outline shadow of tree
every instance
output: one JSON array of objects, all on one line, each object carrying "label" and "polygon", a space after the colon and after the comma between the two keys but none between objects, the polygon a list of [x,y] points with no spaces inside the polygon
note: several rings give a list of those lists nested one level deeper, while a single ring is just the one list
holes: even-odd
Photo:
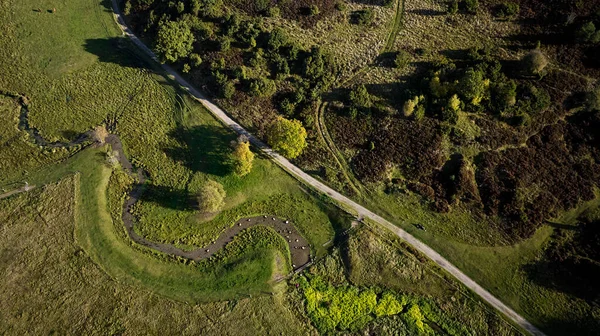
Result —
[{"label": "shadow of tree", "polygon": [[111,38],[107,38],[87,39],[83,46],[86,51],[97,56],[102,63],[112,63],[127,67],[136,68],[147,68],[146,62],[133,52],[129,41],[122,37],[115,37]]},{"label": "shadow of tree", "polygon": [[198,171],[218,176],[224,176],[230,173],[232,170],[231,154],[232,150],[231,141],[235,140],[236,136],[232,133],[221,127],[209,125],[202,125],[189,128],[182,127],[172,131],[169,135],[179,142],[179,146],[162,148],[164,152],[173,159],[180,162],[193,171],[198,172]]},{"label": "shadow of tree", "polygon": [[166,186],[160,186],[149,184],[142,185],[143,190],[138,199],[142,201],[154,203],[162,207],[178,210],[189,210],[198,208],[194,195],[189,194],[186,190],[175,190]]}]

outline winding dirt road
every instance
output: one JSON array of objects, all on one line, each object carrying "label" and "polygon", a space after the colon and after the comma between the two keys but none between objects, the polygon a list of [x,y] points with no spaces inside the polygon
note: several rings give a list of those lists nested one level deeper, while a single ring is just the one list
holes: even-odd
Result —
[{"label": "winding dirt road", "polygon": [[[434,250],[407,232],[336,191],[312,177],[291,163],[287,159],[275,152],[233,120],[220,108],[211,102],[207,98],[191,85],[172,68],[165,64],[160,64],[165,72],[176,81],[198,101],[204,105],[211,113],[240,135],[245,135],[252,143],[281,167],[300,181],[318,190],[340,203],[343,207],[352,211],[360,218],[367,218],[391,231],[432,260],[440,267],[452,275],[467,287],[478,295],[485,301],[528,332],[534,335],[545,335],[541,331],[474,281]],[[140,40],[126,24],[116,1],[112,0],[113,9],[116,22],[124,34],[135,44],[154,60],[160,63],[157,56]]]}]

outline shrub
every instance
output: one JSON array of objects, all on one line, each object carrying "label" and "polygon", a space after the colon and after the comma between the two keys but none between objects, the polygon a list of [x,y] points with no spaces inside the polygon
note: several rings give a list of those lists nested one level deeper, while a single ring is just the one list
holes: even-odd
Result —
[{"label": "shrub", "polygon": [[107,138],[109,134],[105,126],[103,125],[99,125],[92,130],[91,136],[94,141],[100,144],[104,144],[106,139]]},{"label": "shrub", "polygon": [[344,2],[340,1],[335,4],[335,9],[339,11],[345,11],[347,8],[346,4]]},{"label": "shrub", "polygon": [[532,74],[537,75],[541,74],[542,72],[548,64],[548,61],[546,57],[539,49],[535,49],[523,57],[522,62],[523,68],[528,74]]},{"label": "shrub", "polygon": [[247,79],[247,75],[246,68],[245,66],[239,66],[234,69],[234,73],[233,73],[236,79],[243,80]]},{"label": "shrub", "polygon": [[292,116],[294,114],[296,106],[296,104],[289,99],[287,98],[283,99],[279,104],[281,112],[282,111],[284,115],[288,116]]},{"label": "shrub", "polygon": [[271,0],[254,0],[254,4],[256,11],[261,12],[267,10],[271,2],[269,1]]},{"label": "shrub", "polygon": [[270,7],[268,11],[268,16],[271,17],[279,17],[280,15],[280,8],[276,6],[272,6],[274,7]]},{"label": "shrub", "polygon": [[219,42],[219,48],[221,52],[225,52],[229,50],[231,45],[231,39],[227,37],[222,37]]},{"label": "shrub", "polygon": [[309,7],[309,13],[311,16],[315,16],[319,14],[320,12],[320,11],[317,5],[314,4]]},{"label": "shrub", "polygon": [[132,7],[130,0],[127,0],[125,3],[124,7],[123,14],[127,16],[128,15],[130,14]]},{"label": "shrub", "polygon": [[207,213],[212,213],[221,210],[224,205],[224,200],[226,196],[226,192],[221,184],[217,182],[212,180],[208,180],[203,186],[200,191],[197,198],[198,203],[200,211]]},{"label": "shrub", "polygon": [[267,136],[268,142],[274,150],[286,157],[292,159],[300,155],[307,145],[306,141],[307,133],[301,122],[297,120],[290,120],[280,117],[274,121],[267,131]]},{"label": "shrub", "polygon": [[184,73],[189,73],[191,70],[191,66],[187,63],[186,62],[183,66],[182,71]]},{"label": "shrub", "polygon": [[449,2],[447,12],[452,15],[456,14],[457,13],[459,8],[458,5],[458,1],[456,0],[452,0],[454,1]]},{"label": "shrub", "polygon": [[578,41],[586,43],[596,43],[600,42],[600,31],[597,31],[594,23],[590,21],[585,23],[576,30],[576,37]]},{"label": "shrub", "polygon": [[267,97],[271,96],[275,93],[276,89],[276,85],[274,81],[266,78],[260,78],[253,80],[250,84],[250,94],[257,96]]},{"label": "shrub", "polygon": [[176,8],[178,13],[180,14],[184,12],[185,10],[185,5],[182,1],[178,2]]},{"label": "shrub", "polygon": [[503,18],[509,18],[514,16],[518,14],[520,9],[519,5],[516,3],[510,2],[509,2],[498,5],[496,11],[496,16]]},{"label": "shrub", "polygon": [[202,59],[200,55],[195,53],[191,53],[193,54],[190,54],[189,58],[192,66],[197,67],[199,67],[202,63]]},{"label": "shrub", "polygon": [[214,74],[215,81],[219,91],[219,94],[222,98],[229,99],[232,97],[235,92],[235,88],[234,84],[230,81],[228,79],[226,75],[218,71],[217,70]]},{"label": "shrub", "polygon": [[405,50],[401,50],[397,52],[395,60],[395,64],[396,68],[400,69],[404,69],[405,68],[409,65],[412,58],[410,54],[406,51]]},{"label": "shrub", "polygon": [[183,21],[167,21],[160,24],[156,40],[156,50],[164,62],[165,61],[176,62],[179,58],[186,57],[193,49],[194,36],[191,31],[189,26]]},{"label": "shrub", "polygon": [[492,103],[496,107],[497,111],[501,111],[504,109],[515,105],[516,101],[516,92],[517,86],[515,81],[511,80],[510,81],[499,83],[495,85],[492,91],[493,96]]},{"label": "shrub", "polygon": [[589,92],[586,95],[585,106],[587,110],[592,111],[596,110],[596,111],[600,110],[600,86]]},{"label": "shrub", "polygon": [[449,109],[455,112],[458,112],[460,108],[461,102],[459,98],[458,99],[458,95],[455,94],[449,98],[447,106],[447,109]]},{"label": "shrub", "polygon": [[256,48],[252,56],[249,61],[249,65],[252,67],[256,67],[260,66],[263,61],[264,57],[264,52],[262,48]]},{"label": "shrub", "polygon": [[283,57],[281,57],[278,53],[274,58],[272,62],[273,62],[273,70],[275,74],[278,79],[282,79],[286,77],[290,72],[290,69],[287,60]]},{"label": "shrub", "polygon": [[432,95],[437,98],[445,97],[447,94],[449,89],[447,84],[441,82],[439,76],[435,75],[431,80],[429,84],[429,88],[431,92]]},{"label": "shrub", "polygon": [[424,118],[425,114],[425,107],[423,104],[419,104],[414,112],[414,119],[418,121],[422,120]]},{"label": "shrub", "polygon": [[411,117],[420,101],[421,100],[419,96],[416,96],[406,101],[403,106],[403,113],[404,117]]},{"label": "shrub", "polygon": [[284,30],[280,28],[276,28],[269,34],[269,38],[267,44],[270,50],[278,50],[279,48],[284,46],[288,44],[288,38]]},{"label": "shrub", "polygon": [[352,19],[353,23],[361,25],[368,25],[372,23],[374,19],[374,12],[370,9],[363,9],[365,10],[361,10],[353,12]]},{"label": "shrub", "polygon": [[465,7],[467,11],[474,14],[475,12],[476,14],[479,5],[479,1],[477,0],[465,0]]}]

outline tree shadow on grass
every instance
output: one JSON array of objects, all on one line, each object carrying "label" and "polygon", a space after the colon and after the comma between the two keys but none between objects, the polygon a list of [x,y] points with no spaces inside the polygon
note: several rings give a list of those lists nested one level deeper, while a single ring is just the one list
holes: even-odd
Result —
[{"label": "tree shadow on grass", "polygon": [[193,210],[198,208],[194,195],[190,195],[186,190],[175,190],[166,186],[160,186],[149,184],[143,185],[143,191],[138,199],[142,201],[154,203],[162,207],[177,210]]},{"label": "tree shadow on grass", "polygon": [[144,60],[134,53],[129,41],[121,37],[114,37],[112,38],[107,38],[87,39],[83,45],[85,50],[90,53],[98,56],[100,62],[107,63],[112,63],[131,68],[147,68],[147,65]]},{"label": "tree shadow on grass", "polygon": [[218,176],[224,176],[228,174],[232,171],[231,155],[232,150],[231,141],[235,140],[236,136],[222,127],[206,125],[187,128],[181,127],[172,131],[169,135],[179,142],[179,146],[163,148],[163,151],[171,158],[182,163],[191,170],[195,172],[201,172]]}]

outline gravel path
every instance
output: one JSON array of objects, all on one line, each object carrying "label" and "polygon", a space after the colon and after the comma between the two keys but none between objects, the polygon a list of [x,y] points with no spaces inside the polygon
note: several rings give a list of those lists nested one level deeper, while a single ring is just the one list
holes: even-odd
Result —
[{"label": "gravel path", "polygon": [[[146,175],[142,169],[135,171],[133,166],[124,153],[122,142],[116,134],[109,134],[104,141],[111,146],[122,168],[131,176],[136,178],[138,182],[130,192],[126,201],[123,206],[122,217],[126,230],[130,238],[137,243],[167,254],[178,256],[197,261],[209,258],[233,240],[235,236],[245,229],[258,225],[272,228],[285,239],[290,249],[292,266],[295,271],[310,263],[310,247],[308,241],[299,233],[290,220],[265,215],[261,216],[242,218],[229,228],[224,227],[220,236],[213,242],[207,246],[189,251],[183,250],[171,244],[153,242],[137,234],[134,230],[135,218],[131,212],[131,208],[139,199],[143,191],[143,186],[147,179]],[[36,129],[29,126],[27,106],[23,103],[19,126],[24,131],[30,134],[34,143],[38,145],[56,148],[67,147],[83,144],[89,140],[90,132],[82,133],[76,140],[69,142],[57,142],[51,143],[45,140]],[[0,199],[6,198],[19,193],[28,191],[36,187],[33,185],[27,185],[19,189],[0,194]]]},{"label": "gravel path", "polygon": [[[478,295],[490,305],[499,311],[525,330],[534,335],[545,335],[541,331],[474,281],[434,250],[407,232],[336,191],[315,179],[291,163],[287,159],[275,152],[233,120],[220,108],[211,102],[202,94],[192,86],[172,68],[165,64],[161,64],[164,71],[184,89],[188,91],[194,98],[205,106],[208,110],[225,124],[239,134],[247,137],[253,145],[258,148],[280,166],[296,178],[318,190],[340,203],[346,208],[351,210],[360,218],[367,218],[389,230],[417,249],[421,253],[433,260],[437,265],[452,275],[472,291]],[[158,58],[133,32],[126,24],[115,0],[112,0],[113,10],[116,22],[122,31],[128,38],[154,60],[158,62]]]},{"label": "gravel path", "polygon": [[178,256],[197,261],[211,257],[228,243],[232,241],[236,235],[245,229],[258,225],[266,226],[272,228],[285,239],[289,247],[291,254],[292,267],[295,271],[310,262],[310,247],[308,242],[296,229],[289,220],[266,215],[254,217],[246,217],[239,220],[231,227],[223,227],[223,231],[217,239],[207,246],[189,251],[181,249],[171,244],[153,242],[137,234],[134,229],[135,217],[131,211],[133,206],[139,199],[143,191],[143,186],[147,179],[143,171],[139,168],[136,173],[131,163],[124,154],[122,143],[117,135],[111,134],[106,138],[106,143],[110,144],[112,148],[117,154],[117,158],[121,166],[129,175],[137,178],[138,182],[129,194],[127,199],[123,206],[122,217],[126,230],[130,238],[137,243],[167,254]]}]

